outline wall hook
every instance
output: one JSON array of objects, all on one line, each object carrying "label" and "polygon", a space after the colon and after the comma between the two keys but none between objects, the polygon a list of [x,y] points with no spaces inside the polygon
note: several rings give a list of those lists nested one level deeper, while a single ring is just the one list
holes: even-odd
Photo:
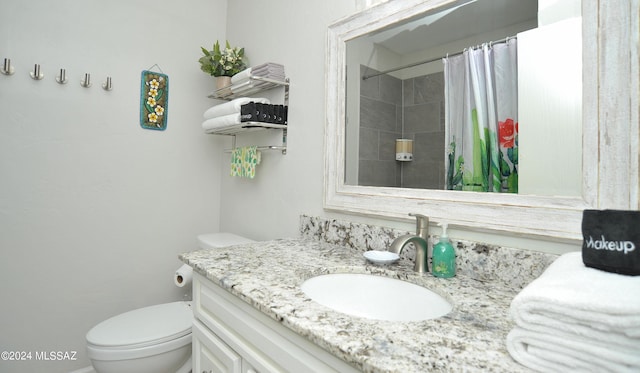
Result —
[{"label": "wall hook", "polygon": [[0,73],[1,73],[5,75],[13,75],[14,73],[14,68],[15,67],[11,66],[11,61],[9,58],[5,58],[4,61],[4,63],[2,69],[0,69]]},{"label": "wall hook", "polygon": [[65,69],[60,69],[60,71],[59,75],[55,78],[58,83],[61,84],[67,84],[66,71]]},{"label": "wall hook", "polygon": [[91,85],[90,74],[85,72],[84,79],[80,81],[81,86],[86,88],[91,87],[92,83]]},{"label": "wall hook", "polygon": [[41,80],[44,78],[44,74],[40,72],[40,66],[39,64],[35,64],[34,66],[34,70],[30,73],[30,76],[35,80]]},{"label": "wall hook", "polygon": [[112,89],[112,78],[109,76],[107,76],[106,80],[102,85],[103,89],[107,91],[113,90]]}]

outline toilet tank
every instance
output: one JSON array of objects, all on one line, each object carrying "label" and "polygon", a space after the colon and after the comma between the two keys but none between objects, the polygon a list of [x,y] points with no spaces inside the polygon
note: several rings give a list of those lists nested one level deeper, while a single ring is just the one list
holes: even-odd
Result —
[{"label": "toilet tank", "polygon": [[199,248],[204,249],[209,249],[222,247],[241,244],[251,243],[256,242],[247,238],[230,233],[221,232],[219,233],[213,233],[198,235],[198,244]]}]

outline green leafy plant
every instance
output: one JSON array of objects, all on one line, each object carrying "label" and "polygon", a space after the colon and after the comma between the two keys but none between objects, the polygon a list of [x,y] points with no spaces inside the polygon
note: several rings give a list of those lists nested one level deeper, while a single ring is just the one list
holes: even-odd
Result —
[{"label": "green leafy plant", "polygon": [[201,66],[201,70],[215,77],[222,76],[232,76],[247,68],[247,65],[245,61],[244,48],[231,47],[228,41],[226,41],[225,49],[221,49],[219,42],[217,40],[211,51],[201,46],[202,53],[205,54],[198,60]]}]

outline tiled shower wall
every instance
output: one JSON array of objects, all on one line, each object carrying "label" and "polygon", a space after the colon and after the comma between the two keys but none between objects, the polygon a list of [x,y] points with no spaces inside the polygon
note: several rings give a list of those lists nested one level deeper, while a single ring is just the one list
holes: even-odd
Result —
[{"label": "tiled shower wall", "polygon": [[[395,139],[402,137],[402,81],[389,75],[382,75],[364,80],[360,80],[360,113],[358,185],[371,186],[401,186],[402,162],[395,161]],[[361,66],[361,73],[372,74],[374,70]]]},{"label": "tiled shower wall", "polygon": [[[361,81],[360,107],[359,185],[417,188],[428,189],[442,189],[444,185],[444,92],[443,72],[402,80],[386,74]],[[398,138],[414,139],[414,160],[410,162],[395,161],[395,141]],[[361,74],[372,74],[374,70],[361,65]]]}]

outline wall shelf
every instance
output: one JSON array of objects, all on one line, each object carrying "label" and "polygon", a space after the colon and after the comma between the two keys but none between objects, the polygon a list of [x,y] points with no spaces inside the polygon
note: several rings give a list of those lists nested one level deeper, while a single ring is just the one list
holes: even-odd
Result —
[{"label": "wall shelf", "polygon": [[208,134],[225,135],[233,135],[243,133],[256,131],[266,129],[280,129],[287,130],[287,125],[259,122],[244,122],[231,126],[226,127],[219,129],[211,130],[204,132]]},{"label": "wall shelf", "polygon": [[255,76],[250,76],[248,80],[242,82],[237,84],[232,84],[231,86],[218,89],[208,95],[209,98],[226,100],[230,100],[236,98],[249,96],[249,95],[281,86],[285,86],[285,105],[287,105],[288,95],[289,79],[285,77],[285,81],[276,80],[268,78]]},{"label": "wall shelf", "polygon": [[[233,84],[229,87],[225,87],[217,90],[208,95],[209,98],[225,100],[231,100],[237,98],[244,97],[279,87],[284,87],[283,105],[288,106],[289,94],[289,77],[282,81],[263,77],[251,76],[247,80],[237,84]],[[244,133],[265,130],[274,129],[282,131],[282,144],[257,147],[262,150],[280,150],[283,155],[286,154],[287,146],[287,125],[264,122],[253,122],[242,122],[238,124],[222,128],[205,131],[208,134],[233,136],[233,148],[236,148],[236,135]]]}]

